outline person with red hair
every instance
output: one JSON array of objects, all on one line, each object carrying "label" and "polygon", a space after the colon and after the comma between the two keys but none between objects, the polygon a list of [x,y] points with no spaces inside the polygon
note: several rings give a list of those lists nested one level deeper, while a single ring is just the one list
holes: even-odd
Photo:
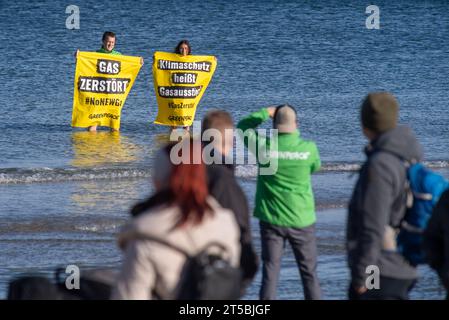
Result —
[{"label": "person with red hair", "polygon": [[[205,166],[202,160],[202,144],[191,139],[185,139],[178,144],[167,145],[156,154],[153,170],[153,182],[156,190],[155,194],[145,201],[136,205],[131,212],[133,219],[120,233],[118,239],[119,246],[124,252],[124,261],[111,297],[113,299],[151,299],[155,297],[162,299],[173,299],[186,258],[181,252],[165,244],[167,243],[188,252],[190,256],[197,254],[208,244],[215,242],[223,246],[229,255],[231,265],[238,268],[240,255],[240,231],[232,211],[222,208],[209,193],[207,183]],[[156,240],[162,239],[164,243]]]}]

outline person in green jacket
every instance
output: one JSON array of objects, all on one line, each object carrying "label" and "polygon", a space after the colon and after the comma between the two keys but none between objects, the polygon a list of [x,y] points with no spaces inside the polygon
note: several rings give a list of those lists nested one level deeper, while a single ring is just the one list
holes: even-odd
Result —
[{"label": "person in green jacket", "polygon": [[[277,285],[285,240],[290,243],[298,265],[304,289],[304,295],[306,299],[321,299],[321,291],[317,275],[317,250],[315,228],[316,220],[314,198],[311,183],[311,174],[319,170],[321,165],[318,149],[314,142],[301,139],[297,124],[297,117],[295,109],[289,105],[285,104],[277,107],[269,107],[253,113],[239,122],[237,126],[246,146],[256,157],[259,168],[254,214],[260,221],[260,229],[262,245],[262,257],[263,265],[262,283],[259,295],[261,300],[271,300],[276,298]],[[278,130],[278,134],[271,137],[259,134],[255,129],[269,118],[273,118],[273,128]],[[262,170],[267,168],[267,161],[277,163],[276,169],[271,172]],[[261,153],[261,146],[265,146],[266,151]]]}]

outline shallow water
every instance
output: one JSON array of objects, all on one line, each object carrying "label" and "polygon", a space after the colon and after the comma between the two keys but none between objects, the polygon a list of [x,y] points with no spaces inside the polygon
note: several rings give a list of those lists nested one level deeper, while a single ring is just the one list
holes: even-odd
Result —
[{"label": "shallow water", "polygon": [[[66,4],[53,0],[25,3],[0,1],[0,41],[4,44],[0,49],[0,133],[0,297],[5,297],[7,280],[26,271],[48,273],[59,265],[76,264],[89,267],[118,265],[121,258],[114,241],[120,226],[127,221],[129,208],[150,194],[151,164],[155,151],[167,141],[167,128],[153,125],[157,110],[151,71],[151,56],[154,51],[171,51],[180,39],[187,38],[192,44],[194,54],[212,54],[218,57],[218,68],[198,108],[196,119],[200,119],[211,108],[222,108],[230,112],[235,120],[266,105],[288,102],[297,108],[302,137],[316,141],[323,161],[323,170],[312,178],[318,211],[319,273],[326,299],[341,299],[345,297],[348,275],[344,253],[345,208],[357,176],[356,172],[364,158],[362,150],[366,142],[360,131],[358,107],[364,95],[371,90],[389,90],[397,96],[401,106],[400,120],[413,128],[424,147],[426,164],[449,178],[449,114],[447,110],[447,96],[449,64],[449,15],[449,3],[442,1],[413,2],[407,1],[376,1],[381,10],[381,30],[365,29],[365,1],[247,1],[243,4],[235,0],[218,3],[164,1],[150,4],[128,1],[77,1],[81,16],[81,30],[65,29]],[[107,29],[117,32],[117,49],[127,55],[144,56],[145,63],[122,111],[122,125],[120,134],[105,132],[92,134],[70,127],[73,91],[74,53],[76,49],[93,51],[99,48],[101,35]],[[291,252],[287,247],[279,284],[279,299],[302,299],[302,294],[297,269]],[[435,299],[443,296],[433,272],[423,267],[420,281],[411,296],[418,299]],[[252,205],[255,191],[256,166],[239,165],[236,172]],[[257,298],[260,273],[245,298]],[[252,220],[256,247],[260,250],[257,220]]]}]

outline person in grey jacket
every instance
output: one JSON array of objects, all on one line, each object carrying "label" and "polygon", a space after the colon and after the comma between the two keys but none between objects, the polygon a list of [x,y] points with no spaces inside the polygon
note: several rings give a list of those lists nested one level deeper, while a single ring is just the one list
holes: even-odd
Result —
[{"label": "person in grey jacket", "polygon": [[[202,123],[201,135],[208,149],[210,144],[213,146],[212,151],[205,155],[209,192],[223,208],[232,210],[235,216],[240,229],[240,239],[241,249],[240,266],[243,274],[242,289],[241,295],[243,296],[246,289],[253,280],[258,270],[259,260],[252,241],[250,212],[246,196],[239,184],[235,176],[232,155],[234,140],[234,126],[232,117],[227,111],[215,109],[208,112],[204,117]],[[210,139],[212,142],[206,144]]]},{"label": "person in grey jacket", "polygon": [[429,264],[438,274],[446,290],[447,295],[445,299],[449,300],[449,189],[443,193],[433,211],[433,213],[429,221],[423,237],[423,249],[425,254],[426,260]]},{"label": "person in grey jacket", "polygon": [[[361,106],[361,119],[364,135],[368,138],[369,143],[365,150],[367,158],[360,171],[349,205],[347,224],[347,257],[351,275],[351,281],[349,289],[349,299],[408,299],[408,294],[416,281],[418,271],[396,250],[396,232],[405,213],[406,205],[406,194],[405,190],[406,176],[406,169],[404,161],[420,161],[422,157],[422,149],[410,128],[397,125],[399,106],[396,100],[391,94],[384,92],[368,93]],[[376,270],[378,270],[378,288],[376,288]]]}]

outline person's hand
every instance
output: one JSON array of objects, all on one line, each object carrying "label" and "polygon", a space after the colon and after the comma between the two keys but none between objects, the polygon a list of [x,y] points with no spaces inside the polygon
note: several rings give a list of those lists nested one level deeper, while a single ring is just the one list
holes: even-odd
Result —
[{"label": "person's hand", "polygon": [[267,111],[268,111],[270,117],[273,118],[276,110],[276,107],[272,106],[268,106],[270,107],[267,107]]},{"label": "person's hand", "polygon": [[143,57],[140,57],[140,61],[141,67],[144,63],[144,61]]},{"label": "person's hand", "polygon": [[77,56],[78,58],[79,53],[79,49],[77,49],[74,55],[76,60]]}]

